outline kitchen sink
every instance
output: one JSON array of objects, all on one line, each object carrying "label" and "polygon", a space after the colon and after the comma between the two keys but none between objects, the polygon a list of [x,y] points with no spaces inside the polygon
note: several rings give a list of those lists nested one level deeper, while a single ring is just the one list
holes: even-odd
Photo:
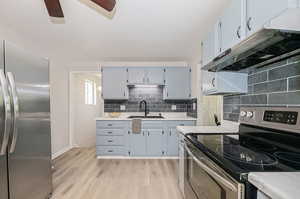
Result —
[{"label": "kitchen sink", "polygon": [[127,118],[132,119],[148,119],[146,118],[153,119],[164,119],[164,117],[162,116],[130,116]]}]

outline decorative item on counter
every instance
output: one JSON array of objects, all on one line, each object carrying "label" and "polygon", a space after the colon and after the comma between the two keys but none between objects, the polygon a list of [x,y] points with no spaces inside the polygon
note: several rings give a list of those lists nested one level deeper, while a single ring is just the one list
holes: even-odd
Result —
[{"label": "decorative item on counter", "polygon": [[119,112],[113,112],[109,113],[109,116],[113,118],[117,118],[120,117],[121,113]]}]

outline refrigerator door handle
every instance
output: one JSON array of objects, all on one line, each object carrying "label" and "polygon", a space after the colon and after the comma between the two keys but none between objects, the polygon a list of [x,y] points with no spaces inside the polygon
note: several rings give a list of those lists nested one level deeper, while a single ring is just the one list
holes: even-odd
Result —
[{"label": "refrigerator door handle", "polygon": [[0,151],[0,155],[5,155],[6,153],[7,148],[9,140],[11,125],[11,104],[8,86],[6,78],[3,69],[0,69],[0,80],[2,92],[3,101],[4,105],[4,110],[5,114],[4,119],[4,126],[3,139]]},{"label": "refrigerator door handle", "polygon": [[18,132],[17,125],[16,126],[19,116],[19,103],[18,96],[16,88],[15,80],[14,79],[14,75],[10,72],[8,72],[7,75],[8,81],[10,86],[12,98],[13,104],[13,113],[12,130],[12,138],[11,145],[9,151],[9,153],[13,153],[15,150],[18,136]]}]

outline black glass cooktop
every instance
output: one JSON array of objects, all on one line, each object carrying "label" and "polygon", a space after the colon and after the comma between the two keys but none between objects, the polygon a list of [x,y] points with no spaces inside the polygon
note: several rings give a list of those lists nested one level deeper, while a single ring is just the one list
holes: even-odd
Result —
[{"label": "black glass cooktop", "polygon": [[250,126],[242,126],[239,135],[213,135],[189,134],[185,137],[220,166],[238,178],[241,178],[240,173],[256,172],[265,171],[263,172],[282,171],[300,171],[300,135],[286,133],[281,131],[270,131],[270,130],[254,128]]}]

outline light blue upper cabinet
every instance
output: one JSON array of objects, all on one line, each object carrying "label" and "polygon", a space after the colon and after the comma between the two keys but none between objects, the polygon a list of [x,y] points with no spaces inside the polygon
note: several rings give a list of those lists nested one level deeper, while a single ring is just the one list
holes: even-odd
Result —
[{"label": "light blue upper cabinet", "polygon": [[146,82],[145,71],[144,67],[129,67],[128,70],[128,84],[132,85],[139,84],[144,84]]},{"label": "light blue upper cabinet", "polygon": [[156,85],[163,85],[164,83],[164,68],[162,67],[129,67],[128,70],[128,84],[131,85],[143,84]]},{"label": "light blue upper cabinet", "polygon": [[247,36],[249,36],[260,29],[264,28],[263,27],[268,21],[277,16],[285,10],[289,8],[296,7],[299,0],[247,0],[247,18],[246,22],[247,28]]},{"label": "light blue upper cabinet", "polygon": [[148,84],[160,85],[164,85],[164,68],[162,67],[147,67],[145,70],[146,75],[144,76],[146,76],[146,80]]},{"label": "light blue upper cabinet", "polygon": [[205,65],[207,64],[215,58],[217,54],[221,53],[220,36],[220,22],[216,23],[212,31],[208,34],[206,38],[202,43],[202,49],[203,65]]},{"label": "light blue upper cabinet", "polygon": [[228,7],[225,10],[220,20],[220,22],[221,28],[220,26],[221,34],[221,46],[222,52],[226,51],[228,49],[237,44],[245,38],[245,28],[246,6],[246,0],[232,0]]},{"label": "light blue upper cabinet", "polygon": [[191,69],[188,67],[167,67],[165,70],[165,77],[166,83],[165,81],[164,95],[164,99],[167,100],[186,99],[190,99],[191,95]]},{"label": "light blue upper cabinet", "polygon": [[163,130],[159,129],[148,129],[147,132],[147,136],[148,136],[146,140],[147,140],[147,155],[150,156],[160,156],[164,155],[165,151],[166,151],[164,148],[165,145],[164,142],[165,139],[163,139],[164,134]]},{"label": "light blue upper cabinet", "polygon": [[127,77],[127,71],[125,67],[102,67],[102,93],[103,99],[128,99]]}]

